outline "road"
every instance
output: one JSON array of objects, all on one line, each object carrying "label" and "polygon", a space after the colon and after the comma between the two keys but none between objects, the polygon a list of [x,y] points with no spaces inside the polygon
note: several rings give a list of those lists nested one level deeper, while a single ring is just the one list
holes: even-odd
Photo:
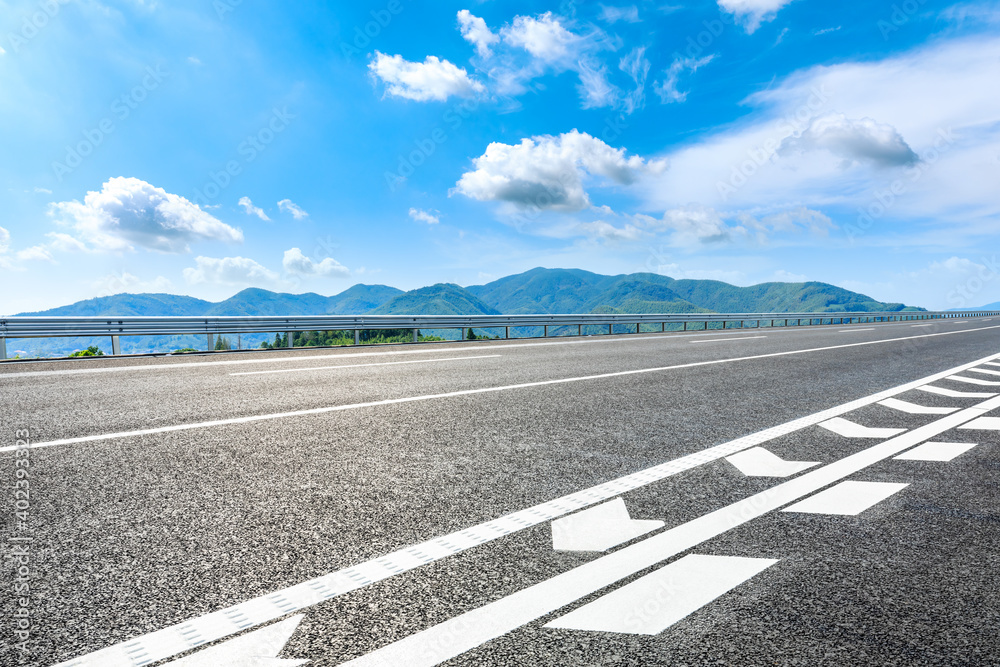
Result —
[{"label": "road", "polygon": [[[0,366],[0,458],[7,551],[0,665],[82,666],[419,665],[1000,664],[1000,589],[995,578],[1000,562],[1000,319],[476,342],[6,364]],[[15,492],[30,487],[28,507],[17,514]],[[16,432],[28,431],[31,448],[18,450]],[[30,618],[19,643],[18,614]]]}]

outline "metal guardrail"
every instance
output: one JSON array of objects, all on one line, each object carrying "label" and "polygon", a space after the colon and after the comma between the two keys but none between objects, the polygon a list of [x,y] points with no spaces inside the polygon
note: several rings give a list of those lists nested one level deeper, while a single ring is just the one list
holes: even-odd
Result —
[{"label": "metal guardrail", "polygon": [[505,338],[510,338],[510,328],[543,327],[543,335],[548,336],[549,328],[575,326],[582,336],[584,326],[607,326],[610,334],[615,326],[634,326],[639,334],[643,325],[659,325],[664,332],[667,324],[682,324],[685,331],[697,323],[708,329],[709,323],[722,323],[722,329],[732,323],[774,326],[800,326],[804,323],[839,324],[984,317],[1000,315],[1000,311],[911,311],[907,312],[779,313],[621,314],[569,314],[402,316],[398,315],[328,316],[164,317],[16,317],[0,318],[0,359],[6,359],[6,338],[111,337],[113,354],[120,354],[120,336],[206,334],[209,350],[213,349],[213,336],[223,334],[262,333],[286,333],[290,348],[296,332],[311,331],[354,331],[355,344],[360,343],[360,332],[366,330],[413,329],[415,343],[421,330],[462,329],[464,339],[467,329],[504,329]]}]

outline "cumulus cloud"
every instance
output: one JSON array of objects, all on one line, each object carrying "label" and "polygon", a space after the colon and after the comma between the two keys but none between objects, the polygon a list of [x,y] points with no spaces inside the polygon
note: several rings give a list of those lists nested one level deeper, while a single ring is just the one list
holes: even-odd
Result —
[{"label": "cumulus cloud", "polygon": [[601,239],[607,241],[636,241],[644,236],[643,230],[632,224],[627,223],[621,227],[617,227],[610,223],[603,220],[597,220],[590,222],[582,223],[578,226],[578,230],[588,237]]},{"label": "cumulus cloud", "polygon": [[789,4],[793,0],[718,0],[718,5],[721,10],[734,16],[744,27],[748,34],[753,33],[763,23],[774,19],[780,9]]},{"label": "cumulus cloud", "polygon": [[463,174],[456,187],[456,191],[476,200],[507,202],[518,207],[569,211],[582,210],[591,204],[584,186],[584,178],[597,176],[613,184],[630,185],[646,174],[656,174],[666,169],[666,161],[646,160],[638,156],[626,156],[626,149],[616,149],[588,134],[574,130],[558,136],[543,135],[524,139],[518,144],[491,143],[484,154],[474,160],[475,170]]},{"label": "cumulus cloud", "polygon": [[334,259],[329,257],[325,258],[319,262],[315,262],[303,254],[299,248],[295,247],[285,251],[283,258],[283,267],[286,272],[295,276],[330,277],[349,277],[350,271]]},{"label": "cumulus cloud", "polygon": [[546,12],[538,17],[524,16],[516,16],[511,25],[502,29],[501,34],[505,42],[513,46],[522,48],[538,59],[546,63],[565,61],[573,54],[581,38],[571,32],[563,26],[561,19],[550,12]]},{"label": "cumulus cloud", "polygon": [[100,192],[89,191],[82,203],[76,200],[51,204],[49,213],[60,224],[72,228],[76,236],[72,240],[62,237],[61,249],[85,248],[101,251],[116,251],[133,250],[137,247],[169,253],[188,252],[191,243],[204,240],[243,242],[243,231],[223,223],[190,201],[136,178],[115,177],[104,183]]},{"label": "cumulus cloud", "polygon": [[441,221],[439,215],[416,208],[409,208],[409,216],[414,220],[430,224],[437,224]]},{"label": "cumulus cloud", "polygon": [[710,207],[698,205],[690,205],[672,209],[665,212],[662,219],[652,225],[655,229],[672,232],[674,238],[674,242],[679,245],[692,245],[702,243],[724,242],[731,239],[734,233],[745,231],[742,227],[731,227],[726,224],[719,212]]},{"label": "cumulus cloud", "polygon": [[463,9],[458,12],[457,17],[459,22],[461,34],[464,39],[475,46],[480,56],[487,57],[491,54],[491,45],[500,41],[500,37],[492,32],[482,18],[472,15],[469,10]]},{"label": "cumulus cloud", "polygon": [[200,256],[195,258],[196,266],[183,269],[183,275],[186,282],[192,285],[207,283],[212,284],[243,285],[272,284],[278,280],[278,275],[252,259],[239,256],[235,257],[215,258]]},{"label": "cumulus cloud", "polygon": [[669,68],[664,71],[664,79],[654,83],[654,89],[663,104],[685,102],[688,93],[679,90],[679,81],[682,75],[688,73],[693,73],[703,66],[711,62],[715,56],[710,55],[702,58],[686,58],[676,57]]},{"label": "cumulus cloud", "polygon": [[621,7],[601,5],[600,19],[610,24],[622,21],[630,23],[635,23],[639,22],[639,13],[637,7],[633,5]]},{"label": "cumulus cloud", "polygon": [[369,64],[369,69],[373,75],[386,84],[386,94],[416,101],[444,101],[453,96],[468,97],[486,89],[482,84],[470,78],[466,70],[435,56],[427,56],[423,63],[407,61],[400,55],[392,56],[376,51],[375,56]]},{"label": "cumulus cloud", "polygon": [[289,199],[284,199],[277,202],[280,211],[286,212],[292,215],[297,221],[309,216],[307,212],[306,212],[296,204]]},{"label": "cumulus cloud", "polygon": [[255,215],[262,220],[269,221],[270,219],[266,214],[263,209],[253,205],[252,201],[249,197],[245,196],[238,200],[238,205],[241,206],[248,215]]},{"label": "cumulus cloud", "polygon": [[895,167],[915,164],[920,159],[895,128],[890,125],[877,122],[871,118],[849,119],[846,115],[831,113],[816,117],[800,135],[786,138],[778,152],[825,150],[849,162],[867,162],[880,167]]}]

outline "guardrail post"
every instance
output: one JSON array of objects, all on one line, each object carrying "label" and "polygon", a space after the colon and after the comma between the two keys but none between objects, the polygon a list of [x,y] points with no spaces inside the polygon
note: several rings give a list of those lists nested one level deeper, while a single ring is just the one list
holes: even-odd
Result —
[{"label": "guardrail post", "polygon": [[548,337],[548,327],[549,326],[545,325],[543,327],[543,337]]},{"label": "guardrail post", "polygon": [[415,343],[419,342],[419,329],[413,329],[413,342]]},{"label": "guardrail post", "polygon": [[0,337],[0,360],[6,360],[7,358],[6,341],[6,337]]},{"label": "guardrail post", "polygon": [[686,331],[687,329],[687,322],[686,320],[683,324],[683,331]]},{"label": "guardrail post", "polygon": [[467,335],[467,328],[461,328],[461,338],[462,340],[466,340],[468,336]]},{"label": "guardrail post", "polygon": [[287,348],[294,348],[294,338],[295,332],[290,331],[286,332],[287,344]]},{"label": "guardrail post", "polygon": [[510,337],[510,328],[509,326],[505,326],[505,339],[509,339]]},{"label": "guardrail post", "polygon": [[112,351],[112,355],[116,356],[121,354],[120,343],[119,336],[115,335],[111,335]]},{"label": "guardrail post", "polygon": [[214,350],[214,335],[211,333],[207,333],[207,350],[210,351]]},{"label": "guardrail post", "polygon": [[360,330],[356,329],[353,330],[354,336],[354,345],[359,345],[360,343]]},{"label": "guardrail post", "polygon": [[578,336],[582,336],[582,324],[579,324],[578,327]]},{"label": "guardrail post", "polygon": [[608,333],[610,336],[613,332],[612,327],[614,325],[610,324],[608,326]]},{"label": "guardrail post", "polygon": [[642,333],[641,332],[640,328],[641,324],[639,323],[638,323],[636,325],[636,334]]}]

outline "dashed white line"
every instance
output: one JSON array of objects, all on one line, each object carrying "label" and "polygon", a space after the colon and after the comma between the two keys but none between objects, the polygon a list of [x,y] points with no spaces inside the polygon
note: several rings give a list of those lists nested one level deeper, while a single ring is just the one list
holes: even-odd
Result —
[{"label": "dashed white line", "polygon": [[689,341],[694,344],[703,343],[725,342],[739,340],[747,340],[765,338],[767,337],[762,335],[760,336],[736,337],[720,339],[699,340],[695,341]]},{"label": "dashed white line", "polygon": [[873,328],[859,328],[855,329],[844,329],[837,331],[841,333],[846,332],[860,332],[871,331],[876,330]]},{"label": "dashed white line", "polygon": [[492,358],[497,358],[502,355],[478,355],[474,356],[468,356],[388,362],[378,362],[363,364],[359,364],[282,369],[276,369],[260,371],[253,371],[230,373],[230,376],[240,376],[270,374],[291,373],[354,368],[419,364]]}]

